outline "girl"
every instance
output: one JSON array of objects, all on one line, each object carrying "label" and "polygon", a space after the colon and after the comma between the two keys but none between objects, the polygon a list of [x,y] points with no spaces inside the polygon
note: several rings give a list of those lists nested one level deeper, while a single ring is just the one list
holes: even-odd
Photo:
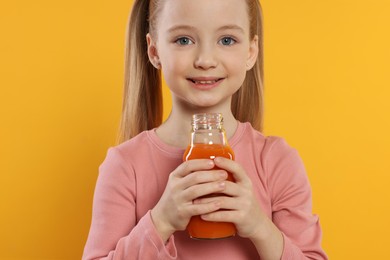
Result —
[{"label": "girl", "polygon": [[[296,151],[288,146],[282,138],[266,137],[260,133],[262,126],[263,83],[262,54],[262,26],[261,9],[258,0],[135,0],[128,28],[127,42],[125,90],[120,135],[121,144],[109,150],[106,158],[101,166],[94,197],[92,224],[82,259],[235,259],[327,259],[321,247],[321,232],[317,216],[311,214],[311,191],[303,165]],[[221,158],[192,160],[182,163],[182,155],[188,143],[192,114],[206,112],[223,113],[227,136],[236,156],[236,161]],[[206,221],[234,222],[238,234],[232,238],[220,240],[192,240],[184,231],[191,217],[199,214]],[[172,111],[168,119],[162,124],[161,70],[172,94]],[[203,196],[212,193],[224,194],[218,197],[198,199]],[[227,172],[231,172],[237,182],[226,181]],[[222,170],[211,170],[215,165]]]}]

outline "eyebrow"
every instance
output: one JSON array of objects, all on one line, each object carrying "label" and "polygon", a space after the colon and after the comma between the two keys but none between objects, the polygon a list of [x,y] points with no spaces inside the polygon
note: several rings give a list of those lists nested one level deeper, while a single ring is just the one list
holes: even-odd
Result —
[{"label": "eyebrow", "polygon": [[[196,27],[195,27],[188,25],[175,25],[177,26],[173,26],[170,28],[168,30],[169,33],[179,30],[196,30]],[[232,24],[230,25],[225,25],[217,29],[217,31],[232,30],[237,30],[243,33],[245,32],[243,28],[237,25]]]},{"label": "eyebrow", "polygon": [[226,25],[219,28],[218,27],[218,31],[231,30],[238,30],[242,32],[243,33],[244,33],[244,29],[241,27],[237,25],[231,24],[233,25]]},{"label": "eyebrow", "polygon": [[173,26],[167,30],[169,31],[167,32],[173,32],[179,30],[195,30],[196,28],[192,26],[186,25],[175,25],[177,26]]}]

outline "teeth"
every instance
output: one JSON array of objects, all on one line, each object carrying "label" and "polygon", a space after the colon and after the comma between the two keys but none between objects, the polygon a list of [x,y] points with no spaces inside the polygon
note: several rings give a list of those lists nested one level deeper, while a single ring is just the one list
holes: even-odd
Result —
[{"label": "teeth", "polygon": [[216,80],[212,80],[214,81],[194,81],[195,83],[200,84],[212,84],[218,81]]}]

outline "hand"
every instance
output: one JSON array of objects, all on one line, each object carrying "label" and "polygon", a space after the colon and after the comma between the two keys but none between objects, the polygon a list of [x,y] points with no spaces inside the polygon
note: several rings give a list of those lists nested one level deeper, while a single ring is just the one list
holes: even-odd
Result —
[{"label": "hand", "polygon": [[195,204],[199,203],[204,204],[210,201],[214,201],[214,203],[218,203],[221,209],[226,209],[201,215],[201,218],[207,221],[228,222],[234,223],[237,229],[238,235],[250,239],[254,244],[261,259],[281,259],[283,248],[283,237],[280,231],[267,216],[261,208],[255,196],[253,189],[251,180],[247,176],[246,172],[237,162],[224,158],[219,157],[214,160],[216,166],[233,174],[236,181],[235,183],[226,181],[226,187],[223,193],[229,196],[222,196],[211,198],[202,198],[194,201]]},{"label": "hand", "polygon": [[235,179],[235,183],[226,181],[226,188],[223,192],[226,196],[221,196],[209,198],[201,198],[194,201],[195,204],[205,204],[213,202],[219,204],[220,208],[225,210],[214,211],[202,215],[201,218],[207,221],[228,222],[234,223],[237,229],[238,234],[242,237],[251,238],[257,235],[261,229],[263,224],[267,222],[268,218],[261,209],[253,191],[252,183],[245,171],[237,162],[225,158],[219,157],[214,160],[216,166],[231,173]]},{"label": "hand", "polygon": [[222,192],[225,188],[225,181],[227,178],[227,173],[223,170],[212,170],[215,166],[213,160],[203,159],[190,160],[183,163],[170,174],[165,190],[160,200],[152,210],[151,215],[154,223],[163,240],[166,241],[172,233],[178,230],[184,230],[188,224],[191,217],[195,215],[200,215],[209,213],[218,210],[220,207],[219,201],[211,199],[204,203],[200,203],[194,204],[193,201],[200,197],[208,194]]}]

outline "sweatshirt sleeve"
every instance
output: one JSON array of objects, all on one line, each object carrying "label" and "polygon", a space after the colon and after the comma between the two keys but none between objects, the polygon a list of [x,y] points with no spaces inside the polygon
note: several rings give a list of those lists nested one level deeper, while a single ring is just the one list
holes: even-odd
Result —
[{"label": "sweatshirt sleeve", "polygon": [[282,260],[319,259],[328,259],[321,247],[322,234],[318,216],[312,214],[312,198],[311,189],[303,163],[296,150],[291,148],[283,139],[274,137],[268,137],[266,148],[265,169],[269,176],[268,185],[271,194],[272,210],[272,220],[282,233],[284,241],[284,247],[282,256]]},{"label": "sweatshirt sleeve", "polygon": [[134,172],[129,164],[126,163],[117,148],[110,148],[106,158],[99,169],[99,176],[96,184],[94,196],[91,226],[87,241],[82,258],[83,260],[98,259],[143,259],[147,260],[164,259],[177,259],[177,254],[173,236],[164,244],[157,232],[151,218],[150,211],[137,221],[136,214],[136,180]]}]

